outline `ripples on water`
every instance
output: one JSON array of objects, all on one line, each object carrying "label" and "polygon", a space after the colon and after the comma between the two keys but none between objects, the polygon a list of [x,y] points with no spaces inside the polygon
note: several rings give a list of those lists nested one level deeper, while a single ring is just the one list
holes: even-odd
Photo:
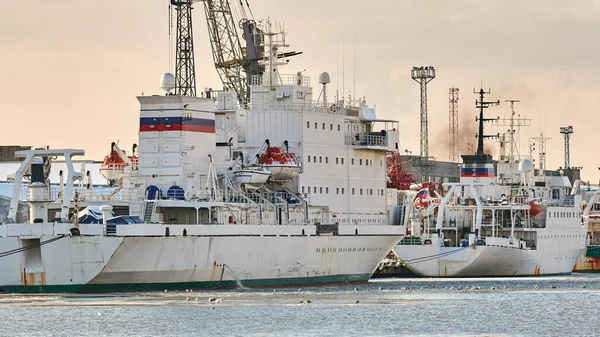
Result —
[{"label": "ripples on water", "polygon": [[452,279],[379,279],[360,286],[355,285],[285,289],[242,289],[227,291],[215,291],[113,294],[93,296],[68,294],[50,295],[0,295],[0,336],[7,336],[599,336],[600,332],[597,321],[600,314],[600,275],[577,275],[565,277],[538,278]]}]

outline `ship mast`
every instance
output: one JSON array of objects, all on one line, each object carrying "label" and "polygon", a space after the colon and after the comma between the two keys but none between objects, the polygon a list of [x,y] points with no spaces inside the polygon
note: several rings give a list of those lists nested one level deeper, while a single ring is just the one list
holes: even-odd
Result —
[{"label": "ship mast", "polygon": [[491,106],[495,106],[499,105],[499,101],[484,101],[484,95],[492,92],[490,91],[485,91],[481,88],[478,92],[474,91],[475,94],[479,94],[479,100],[476,100],[476,108],[480,109],[479,118],[475,121],[479,121],[478,144],[476,154],[476,156],[484,156],[484,147],[483,143],[485,138],[494,138],[499,136],[497,135],[484,135],[484,122],[493,121],[498,120],[498,118],[483,118],[484,109],[488,108]]},{"label": "ship mast", "polygon": [[196,97],[195,70],[192,25],[192,5],[195,0],[171,0],[171,5],[174,5],[177,12],[177,25],[176,52],[175,95],[184,96]]}]

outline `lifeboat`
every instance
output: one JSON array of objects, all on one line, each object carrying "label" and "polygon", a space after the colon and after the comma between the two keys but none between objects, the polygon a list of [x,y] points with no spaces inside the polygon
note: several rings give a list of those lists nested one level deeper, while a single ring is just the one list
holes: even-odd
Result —
[{"label": "lifeboat", "polygon": [[[288,181],[298,176],[303,166],[294,153],[290,153],[282,149],[282,147],[273,147],[267,146],[264,152],[259,157],[259,163],[271,172],[271,180],[276,181]],[[284,142],[287,148],[287,141]]]},{"label": "lifeboat", "polygon": [[238,169],[233,172],[233,179],[240,187],[248,189],[257,189],[264,185],[271,176],[271,172],[265,168],[257,166],[250,166],[248,167],[243,167]]},{"label": "lifeboat", "polygon": [[[131,165],[131,169],[136,170],[138,166],[138,156],[128,156],[126,152],[122,150],[113,142],[111,145],[111,150],[110,155],[107,155],[104,159],[101,167],[100,168],[100,173],[111,185],[114,184],[122,178],[125,172],[125,168],[127,165]],[[134,144],[133,150],[135,153],[136,146]]]},{"label": "lifeboat", "polygon": [[543,209],[541,201],[538,199],[529,199],[530,210],[530,214],[533,216],[536,216],[537,214],[541,213]]}]

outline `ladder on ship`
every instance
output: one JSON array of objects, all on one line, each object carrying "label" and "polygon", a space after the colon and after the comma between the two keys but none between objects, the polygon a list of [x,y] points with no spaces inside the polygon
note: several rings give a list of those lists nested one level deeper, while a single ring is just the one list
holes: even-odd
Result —
[{"label": "ladder on ship", "polygon": [[[232,175],[232,170],[229,170],[219,178],[224,180],[225,190],[225,201],[235,203],[245,203],[253,205],[257,208],[258,218],[259,224],[262,224],[263,218],[262,214],[263,206],[265,206],[258,202],[244,192],[234,181]],[[232,209],[229,209],[230,214]]]},{"label": "ladder on ship", "polygon": [[287,200],[281,196],[279,192],[274,191],[263,185],[257,191],[262,191],[262,196],[274,205],[276,214],[277,224],[281,224],[288,225],[289,223],[289,205]]},{"label": "ladder on ship", "polygon": [[146,200],[145,202],[144,200],[144,205],[143,222],[146,223],[151,223],[154,216],[156,212],[157,206],[157,201],[155,200]]},{"label": "ladder on ship", "polygon": [[308,202],[299,195],[284,185],[284,183],[278,182],[276,184],[280,186],[281,190],[279,193],[283,195],[282,197],[288,205],[292,203],[297,200],[302,205],[304,224],[308,224],[308,218],[309,214],[308,209]]}]

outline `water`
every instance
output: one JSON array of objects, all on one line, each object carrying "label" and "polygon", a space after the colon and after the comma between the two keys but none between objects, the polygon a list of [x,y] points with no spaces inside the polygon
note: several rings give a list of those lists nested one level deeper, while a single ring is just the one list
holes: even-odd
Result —
[{"label": "water", "polygon": [[[543,278],[449,279],[380,279],[361,285],[280,289],[242,289],[227,291],[112,294],[95,296],[66,294],[54,295],[0,295],[0,336],[292,336],[599,336],[598,322],[600,295],[600,275],[577,274],[572,276]],[[209,298],[223,300],[210,303]]]}]

